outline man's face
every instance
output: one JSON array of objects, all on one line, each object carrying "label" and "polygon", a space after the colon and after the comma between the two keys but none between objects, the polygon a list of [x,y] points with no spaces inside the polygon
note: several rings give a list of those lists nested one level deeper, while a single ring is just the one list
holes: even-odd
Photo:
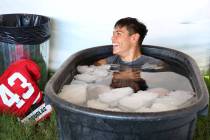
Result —
[{"label": "man's face", "polygon": [[130,36],[128,31],[126,27],[120,27],[116,26],[118,27],[114,28],[113,34],[111,40],[112,38],[113,50],[113,54],[119,55],[122,56],[128,55],[126,54],[128,53],[131,46],[131,36]]}]

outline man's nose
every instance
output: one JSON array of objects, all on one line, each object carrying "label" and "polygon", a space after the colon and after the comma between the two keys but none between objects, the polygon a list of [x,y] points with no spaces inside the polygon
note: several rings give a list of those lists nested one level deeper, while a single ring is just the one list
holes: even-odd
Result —
[{"label": "man's nose", "polygon": [[113,34],[111,38],[111,39],[113,43],[116,39],[114,35]]}]

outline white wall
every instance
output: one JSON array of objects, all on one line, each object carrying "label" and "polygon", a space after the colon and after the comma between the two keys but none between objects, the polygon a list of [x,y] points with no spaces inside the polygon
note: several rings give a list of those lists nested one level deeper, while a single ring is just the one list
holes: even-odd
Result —
[{"label": "white wall", "polygon": [[149,31],[147,36],[145,39],[144,44],[160,45],[182,51],[192,56],[198,63],[201,69],[205,69],[210,60],[210,7],[210,0],[173,0],[175,1],[167,0],[103,0],[45,0],[0,0],[0,14],[13,13],[22,13],[39,14],[49,16],[52,20],[52,33],[50,49],[50,69],[56,70],[70,55],[80,50],[91,47],[100,45],[111,44],[111,37],[114,23],[120,18],[129,16],[137,18],[148,26]]}]

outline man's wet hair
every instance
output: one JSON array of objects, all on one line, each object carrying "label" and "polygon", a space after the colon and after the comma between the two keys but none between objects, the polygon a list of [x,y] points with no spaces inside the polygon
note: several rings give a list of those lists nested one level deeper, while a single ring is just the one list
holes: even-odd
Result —
[{"label": "man's wet hair", "polygon": [[129,17],[125,17],[127,18],[123,18],[117,21],[114,26],[115,28],[118,27],[123,28],[121,27],[126,27],[130,35],[137,33],[140,34],[139,45],[141,45],[148,31],[146,25],[143,23],[139,21],[135,18]]}]

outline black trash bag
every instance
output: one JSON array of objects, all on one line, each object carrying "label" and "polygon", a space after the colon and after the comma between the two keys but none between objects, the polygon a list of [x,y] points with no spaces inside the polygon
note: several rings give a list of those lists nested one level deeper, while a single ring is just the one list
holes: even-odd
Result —
[{"label": "black trash bag", "polygon": [[50,19],[47,17],[39,15],[27,14],[3,14],[5,15],[0,15],[0,42],[3,42],[13,44],[26,44],[31,45],[36,44],[40,44],[47,40],[50,36]]}]

